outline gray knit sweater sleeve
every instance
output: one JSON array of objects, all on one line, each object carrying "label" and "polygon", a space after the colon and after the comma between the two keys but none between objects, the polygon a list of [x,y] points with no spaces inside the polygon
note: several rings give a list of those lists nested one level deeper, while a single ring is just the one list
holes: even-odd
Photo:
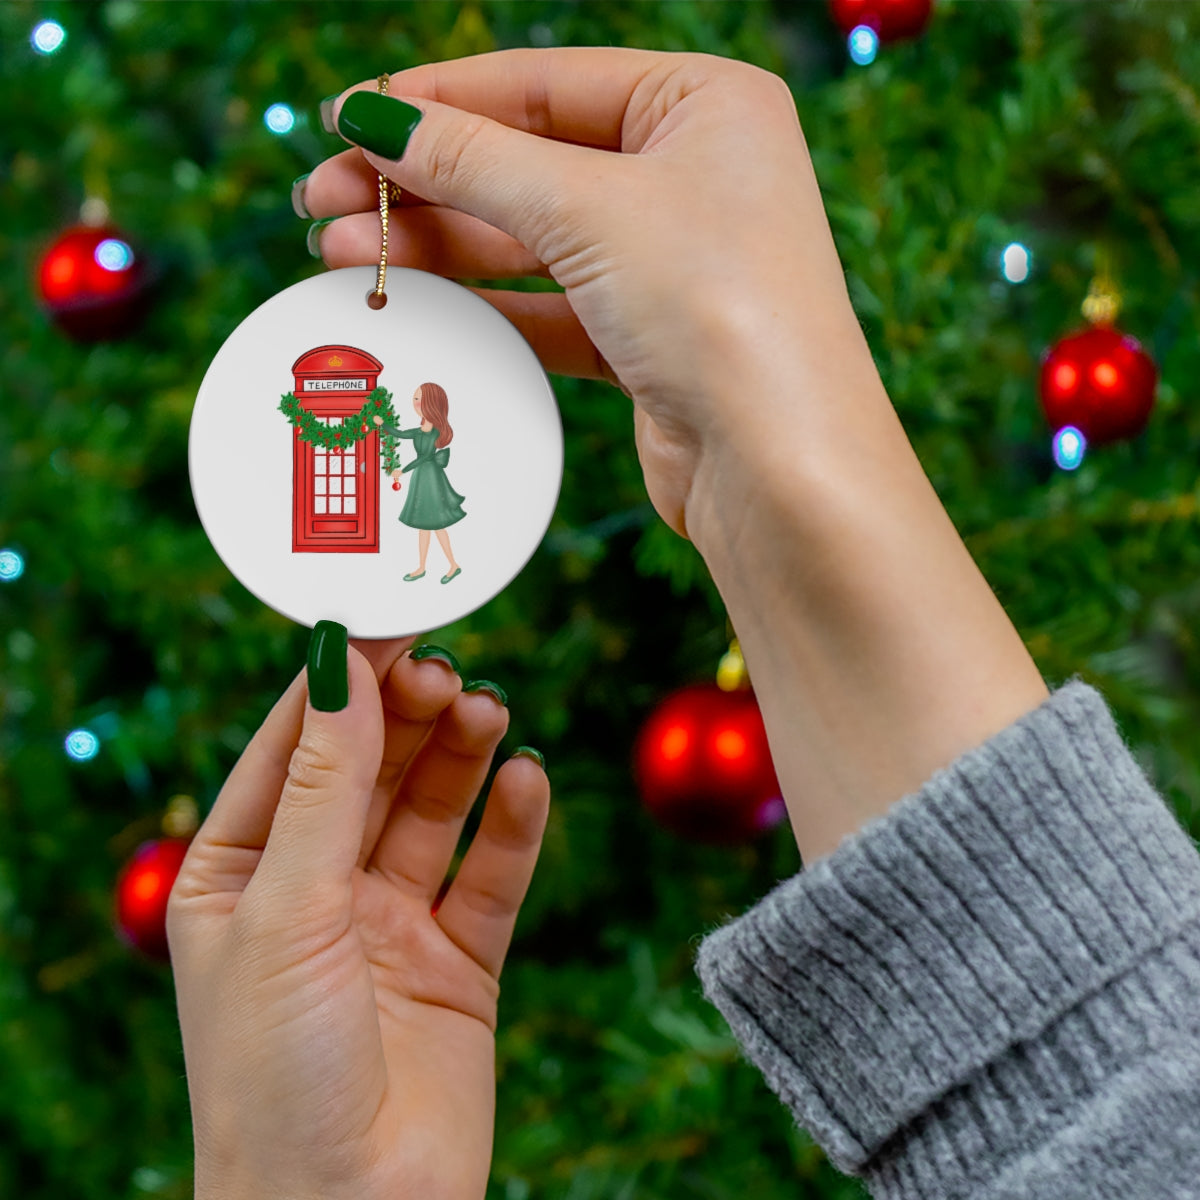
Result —
[{"label": "gray knit sweater sleeve", "polygon": [[1034,711],[960,758],[820,860],[774,889],[750,911],[704,938],[695,965],[707,996],[726,1018],[746,1055],[840,1170],[861,1176],[879,1200],[1162,1200],[1200,1197],[1200,854],[1131,755],[1100,692],[1074,678]]}]

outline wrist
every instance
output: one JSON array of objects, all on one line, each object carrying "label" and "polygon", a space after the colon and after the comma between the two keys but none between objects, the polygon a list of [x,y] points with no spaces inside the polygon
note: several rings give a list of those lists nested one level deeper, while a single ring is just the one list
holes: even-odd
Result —
[{"label": "wrist", "polygon": [[792,539],[820,541],[832,518],[826,495],[851,485],[856,475],[906,456],[916,462],[853,312],[847,317],[829,318],[818,332],[808,328],[802,340],[793,335],[770,348],[733,331],[723,352],[716,354],[708,407],[717,417],[701,448],[685,511],[688,535],[713,571],[721,571],[731,553],[737,557],[745,521],[764,522]]},{"label": "wrist", "polygon": [[[768,422],[735,422],[724,442],[702,455],[687,509],[688,533],[707,562],[736,630],[767,729],[778,776],[803,860],[818,858],[969,749],[973,749],[1042,702],[1049,693],[1022,640],[964,545],[915,455],[873,366],[859,358],[830,352],[825,365],[792,367],[784,404],[771,403]],[[759,375],[741,383],[741,395],[754,397],[763,385],[785,389],[783,378]]]}]

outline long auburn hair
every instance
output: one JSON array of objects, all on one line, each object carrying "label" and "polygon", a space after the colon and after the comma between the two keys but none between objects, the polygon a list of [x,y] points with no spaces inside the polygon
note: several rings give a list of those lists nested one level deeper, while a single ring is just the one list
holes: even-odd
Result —
[{"label": "long auburn hair", "polygon": [[422,419],[429,422],[439,433],[435,447],[439,449],[449,444],[453,437],[453,430],[448,421],[448,398],[444,389],[436,383],[427,382],[420,385],[419,392]]}]

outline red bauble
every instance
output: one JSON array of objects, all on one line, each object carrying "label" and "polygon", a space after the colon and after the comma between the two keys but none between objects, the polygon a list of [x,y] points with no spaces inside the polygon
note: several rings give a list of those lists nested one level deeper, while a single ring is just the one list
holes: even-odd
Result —
[{"label": "red bauble", "polygon": [[1144,429],[1153,407],[1157,380],[1157,366],[1136,340],[1109,326],[1094,326],[1061,339],[1044,355],[1040,376],[1040,399],[1047,421],[1055,432],[1069,424],[1080,430],[1089,444],[1096,445],[1136,436]]},{"label": "red bauble", "polygon": [[398,480],[394,480],[392,484],[392,488],[395,492],[401,490],[401,482]]},{"label": "red bauble", "polygon": [[166,961],[169,957],[166,933],[166,912],[168,899],[191,839],[166,838],[143,843],[125,866],[117,881],[115,892],[115,922],[118,933],[125,941],[150,957]]},{"label": "red bauble", "polygon": [[366,423],[363,423],[361,427],[361,432],[365,435],[368,431],[368,427]]},{"label": "red bauble", "polygon": [[110,227],[80,226],[66,231],[49,247],[38,268],[38,289],[41,300],[58,326],[72,337],[82,341],[110,339],[128,334],[144,314],[148,295],[148,274],[144,263],[120,232]]},{"label": "red bauble", "polygon": [[644,805],[659,823],[690,840],[712,844],[748,841],[772,828],[784,818],[786,812],[773,767],[761,715],[752,692],[748,690],[725,692],[713,684],[695,684],[670,695],[651,715],[638,736],[633,766]]},{"label": "red bauble", "polygon": [[873,29],[883,44],[919,35],[924,29],[931,14],[933,0],[829,0],[830,13],[836,24],[847,36],[860,25],[866,25]]}]

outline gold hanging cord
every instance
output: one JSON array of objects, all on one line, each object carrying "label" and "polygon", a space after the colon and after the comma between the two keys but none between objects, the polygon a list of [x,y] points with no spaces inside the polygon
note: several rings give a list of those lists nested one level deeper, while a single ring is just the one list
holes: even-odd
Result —
[{"label": "gold hanging cord", "polygon": [[[388,251],[389,207],[390,203],[399,203],[402,193],[399,187],[380,174],[378,178],[379,202],[381,229],[381,250],[375,290],[367,296],[368,306],[377,310],[383,308],[387,302],[385,291]],[[390,80],[388,74],[382,74],[377,77],[377,87],[380,94],[387,95]]]}]

